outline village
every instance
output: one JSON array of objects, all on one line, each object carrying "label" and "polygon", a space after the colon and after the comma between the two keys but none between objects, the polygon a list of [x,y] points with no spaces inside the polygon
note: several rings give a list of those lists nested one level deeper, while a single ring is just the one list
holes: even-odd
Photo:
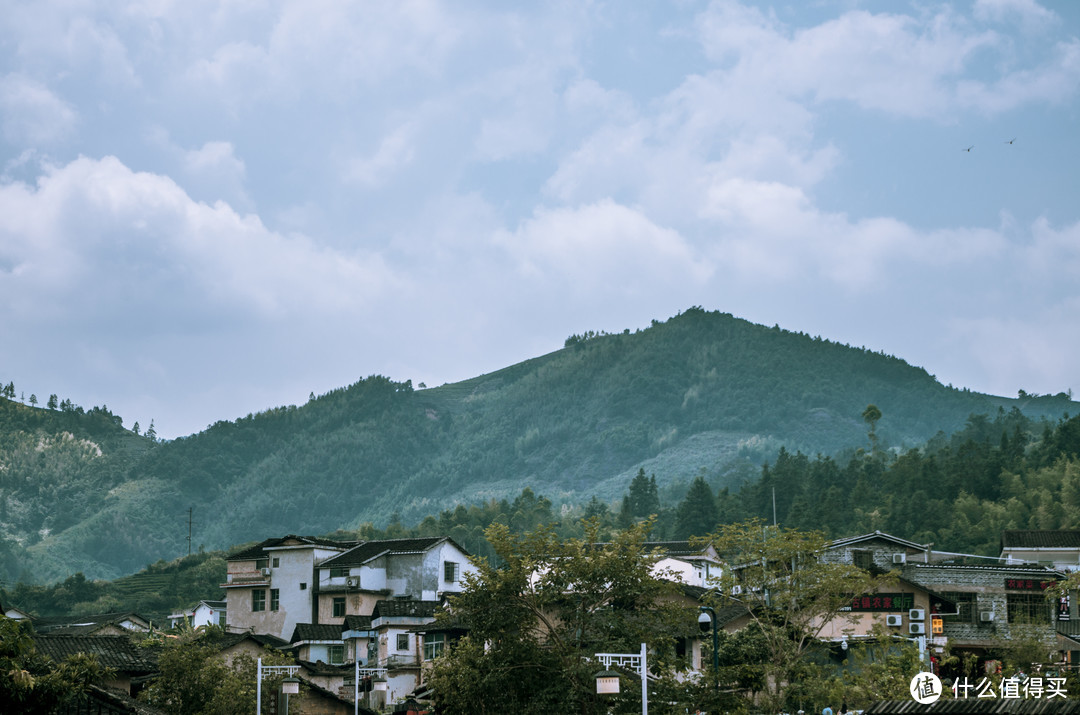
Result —
[{"label": "village", "polygon": [[[286,712],[289,684],[297,685],[289,713],[436,712],[438,697],[427,677],[435,661],[470,631],[467,624],[436,617],[479,571],[468,553],[450,537],[436,537],[347,541],[288,535],[268,539],[228,556],[223,599],[207,598],[169,616],[172,633],[219,628],[218,657],[228,665],[242,654],[257,661],[256,689],[261,712]],[[917,647],[921,672],[940,673],[943,656],[962,654],[978,663],[979,673],[991,673],[1003,647],[1020,640],[1042,644],[1040,662],[1032,662],[1031,678],[1062,674],[1080,665],[1080,618],[1074,597],[1047,597],[1055,585],[1080,568],[1080,530],[1010,530],[1002,533],[999,557],[979,557],[943,551],[879,531],[833,540],[816,557],[821,563],[853,566],[872,574],[890,575],[885,590],[850,595],[847,603],[813,625],[814,636],[841,668],[846,651],[865,641],[893,640]],[[700,613],[699,624],[676,648],[686,668],[680,677],[690,681],[709,677],[711,645],[718,631],[734,634],[751,623],[764,601],[750,597],[755,585],[738,585],[745,564],[725,562],[713,545],[695,541],[643,543],[654,572],[676,582],[688,613]],[[31,622],[37,652],[57,661],[77,653],[91,654],[112,671],[111,679],[96,691],[102,712],[155,712],[134,698],[158,675],[152,652],[136,644],[162,627],[133,612],[36,621],[16,609],[6,608],[6,618]],[[1037,697],[1066,697],[1063,678],[1047,677]]]}]

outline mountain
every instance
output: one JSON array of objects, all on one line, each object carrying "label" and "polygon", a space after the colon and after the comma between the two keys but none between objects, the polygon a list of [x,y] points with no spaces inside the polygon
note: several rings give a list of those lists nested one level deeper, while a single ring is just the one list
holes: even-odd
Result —
[{"label": "mountain", "polygon": [[[80,570],[88,576],[115,578],[156,560],[181,555],[188,547],[188,508],[194,508],[193,544],[215,549],[285,533],[323,533],[368,522],[384,524],[394,518],[410,524],[451,505],[516,495],[527,485],[559,504],[620,498],[638,468],[655,474],[661,486],[687,481],[702,472],[716,485],[741,485],[782,446],[813,455],[869,445],[863,411],[873,402],[883,413],[874,430],[880,447],[908,447],[962,427],[969,416],[1017,407],[1029,416],[1057,417],[1076,408],[1068,396],[1004,398],[943,386],[929,373],[898,358],[694,308],[636,333],[571,335],[563,349],[470,380],[423,390],[376,375],[295,406],[281,407],[214,425],[198,434],[161,444],[121,431],[94,440],[67,430],[82,450],[72,469],[41,466],[56,496],[75,506],[70,516],[58,517],[52,492],[25,488],[37,478],[36,467],[22,467],[19,484],[4,476],[0,488],[24,511],[40,510],[41,520],[0,518],[8,541],[7,579],[23,566],[36,579],[55,579]],[[66,440],[64,427],[43,417],[38,425],[15,427],[24,462],[52,454],[52,447],[31,454],[36,445]],[[1,474],[8,475],[10,454],[0,449]],[[5,409],[31,410],[11,402]]]}]

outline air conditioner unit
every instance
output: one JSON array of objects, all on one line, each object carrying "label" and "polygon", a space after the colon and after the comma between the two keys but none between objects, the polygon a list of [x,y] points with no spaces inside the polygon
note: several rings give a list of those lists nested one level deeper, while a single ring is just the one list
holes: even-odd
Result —
[{"label": "air conditioner unit", "polygon": [[346,580],[347,586],[354,588],[359,587],[360,580],[359,577],[348,577]]},{"label": "air conditioner unit", "polygon": [[925,613],[924,609],[913,608],[909,610],[908,615],[909,621],[925,621]]},{"label": "air conditioner unit", "polygon": [[902,627],[902,615],[886,615],[886,625],[890,627]]},{"label": "air conditioner unit", "polygon": [[906,554],[901,553],[897,553],[892,555],[892,564],[902,564],[906,563]]},{"label": "air conditioner unit", "polygon": [[265,576],[270,576],[271,574],[271,568],[267,567],[264,567],[260,569],[262,575]]},{"label": "air conditioner unit", "polygon": [[993,622],[996,614],[992,611],[981,611],[980,614],[980,622]]},{"label": "air conditioner unit", "polygon": [[915,635],[924,635],[926,632],[925,623],[909,623],[909,633]]},{"label": "air conditioner unit", "polygon": [[740,585],[734,585],[731,589],[731,595],[736,596],[742,594],[744,588]]}]

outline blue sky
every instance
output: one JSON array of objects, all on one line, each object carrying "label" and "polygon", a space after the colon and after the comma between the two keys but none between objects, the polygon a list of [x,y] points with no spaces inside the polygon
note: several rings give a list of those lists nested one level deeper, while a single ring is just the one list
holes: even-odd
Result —
[{"label": "blue sky", "polygon": [[0,42],[0,379],[42,400],[52,392],[86,407],[100,404],[169,438],[339,387],[374,373],[433,386],[470,377],[559,348],[570,333],[643,327],[693,305],[897,355],[956,386],[1003,395],[1080,389],[1080,4],[1019,0],[931,3],[832,1],[785,3],[707,1],[506,3],[428,0],[266,2],[0,0]]}]

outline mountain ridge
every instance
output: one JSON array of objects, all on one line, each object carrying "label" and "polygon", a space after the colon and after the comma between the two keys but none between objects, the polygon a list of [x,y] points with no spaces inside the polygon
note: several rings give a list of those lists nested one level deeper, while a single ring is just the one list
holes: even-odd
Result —
[{"label": "mountain ridge", "polygon": [[[117,577],[154,561],[184,553],[187,508],[196,510],[194,544],[213,549],[284,533],[324,533],[365,523],[414,522],[445,507],[515,494],[527,486],[559,503],[579,504],[595,496],[609,503],[620,495],[636,470],[648,467],[665,487],[704,473],[716,487],[738,487],[781,447],[826,455],[867,442],[867,425],[860,416],[870,402],[883,410],[875,434],[884,447],[909,448],[963,425],[968,416],[1020,405],[1030,417],[1051,416],[1074,408],[1069,396],[1004,398],[941,385],[931,374],[896,357],[695,308],[642,330],[569,337],[564,348],[464,381],[423,389],[375,375],[294,406],[278,407],[231,421],[219,421],[200,433],[163,443],[142,442],[123,459],[109,453],[88,462],[85,518],[46,533],[8,533],[38,577],[59,578],[77,569],[92,577]],[[111,464],[104,476],[94,470]]]}]

